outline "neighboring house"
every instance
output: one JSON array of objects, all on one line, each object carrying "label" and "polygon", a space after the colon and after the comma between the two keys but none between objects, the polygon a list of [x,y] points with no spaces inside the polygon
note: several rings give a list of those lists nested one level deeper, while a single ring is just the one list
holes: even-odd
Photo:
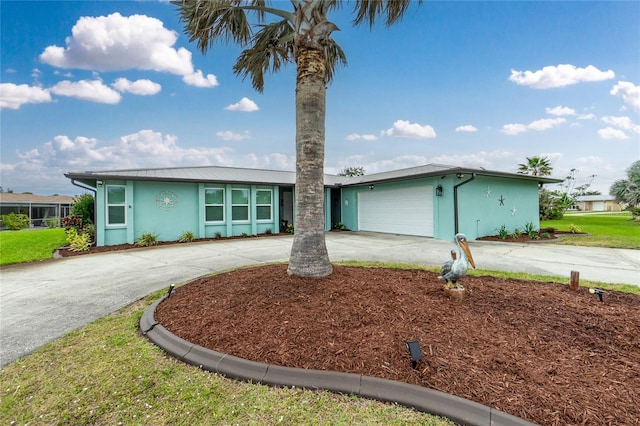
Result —
[{"label": "neighboring house", "polygon": [[610,195],[589,195],[587,196],[581,196],[577,197],[575,205],[569,210],[590,211],[600,211],[619,212],[624,209],[624,204],[616,201],[614,196]]},{"label": "neighboring house", "polygon": [[[161,241],[175,241],[186,231],[192,231],[198,239],[219,236],[255,235],[268,232],[279,233],[286,224],[294,224],[295,172],[222,167],[173,168],[72,172],[64,174],[76,185],[96,193],[96,239],[99,246],[134,242],[144,232],[156,233]],[[504,224],[509,230],[522,229],[527,222],[539,226],[538,188],[545,183],[558,183],[562,180],[510,173],[430,164],[425,166],[355,177],[325,175],[325,227],[328,231],[339,221],[348,229],[423,236],[451,240],[457,231],[465,233],[469,239],[495,234]]]},{"label": "neighboring house", "polygon": [[47,227],[50,221],[55,221],[59,224],[60,219],[69,215],[74,198],[70,196],[61,196],[57,195],[51,196],[43,196],[31,194],[22,194],[1,192],[0,195],[0,215],[6,215],[12,213],[21,214],[25,214],[30,217],[31,227]]}]

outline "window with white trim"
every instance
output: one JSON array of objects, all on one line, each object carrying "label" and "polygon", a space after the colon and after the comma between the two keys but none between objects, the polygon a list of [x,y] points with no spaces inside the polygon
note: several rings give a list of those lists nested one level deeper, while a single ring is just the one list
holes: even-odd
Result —
[{"label": "window with white trim", "polygon": [[224,222],[224,189],[220,188],[205,188],[205,222]]},{"label": "window with white trim", "polygon": [[249,221],[250,218],[249,213],[249,189],[232,189],[232,221]]},{"label": "window with white trim", "polygon": [[272,221],[272,190],[268,189],[257,189],[256,192],[256,219],[259,221]]},{"label": "window with white trim", "polygon": [[122,185],[107,185],[106,189],[107,197],[107,225],[126,225],[126,186]]}]

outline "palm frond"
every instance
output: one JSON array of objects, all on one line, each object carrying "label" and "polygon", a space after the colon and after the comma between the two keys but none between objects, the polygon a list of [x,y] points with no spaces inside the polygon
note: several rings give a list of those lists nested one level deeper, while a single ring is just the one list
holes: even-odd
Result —
[{"label": "palm frond", "polygon": [[262,93],[264,86],[264,74],[269,71],[276,72],[285,64],[293,61],[292,52],[295,33],[293,28],[288,20],[284,20],[267,25],[262,25],[261,30],[256,33],[252,40],[252,47],[246,49],[242,52],[233,68],[235,73],[245,78],[250,77],[251,79],[253,88]]},{"label": "palm frond", "polygon": [[325,53],[326,73],[325,78],[327,83],[331,82],[335,74],[335,70],[338,65],[347,66],[347,61],[346,56],[344,52],[338,44],[331,38],[329,38],[325,47]]},{"label": "palm frond", "polygon": [[[357,17],[353,20],[355,26],[363,22],[367,22],[371,28],[379,16],[384,17],[386,26],[389,26],[400,20],[404,15],[412,1],[410,0],[356,0],[354,11]],[[421,4],[423,0],[419,0],[413,3]]]}]

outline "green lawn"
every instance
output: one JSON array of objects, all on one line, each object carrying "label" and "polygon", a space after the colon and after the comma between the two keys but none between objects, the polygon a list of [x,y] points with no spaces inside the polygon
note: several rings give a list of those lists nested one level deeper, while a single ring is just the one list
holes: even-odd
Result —
[{"label": "green lawn", "polygon": [[584,246],[611,247],[617,248],[640,249],[640,221],[633,221],[630,214],[625,212],[620,214],[593,213],[580,215],[574,214],[566,214],[562,220],[541,221],[540,228],[552,227],[565,232],[569,231],[572,225],[579,228],[581,232],[587,233],[590,235],[575,235],[577,236],[563,235],[561,244]]},{"label": "green lawn", "polygon": [[144,308],[166,292],[162,291],[148,297],[144,300],[75,331],[0,370],[0,424],[14,424],[171,425],[198,425],[209,424],[232,425],[330,425],[453,425],[449,421],[403,407],[324,391],[312,391],[295,388],[275,388],[230,380],[185,364],[169,356],[138,333],[138,324]]},{"label": "green lawn", "polygon": [[66,243],[65,229],[59,228],[54,229],[7,231],[0,232],[0,265],[27,262],[51,258],[55,250]]}]

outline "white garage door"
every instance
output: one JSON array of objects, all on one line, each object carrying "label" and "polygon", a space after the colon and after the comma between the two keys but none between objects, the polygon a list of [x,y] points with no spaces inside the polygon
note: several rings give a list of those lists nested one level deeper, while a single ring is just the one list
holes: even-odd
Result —
[{"label": "white garage door", "polygon": [[358,230],[433,237],[433,187],[425,185],[411,188],[387,190],[376,190],[358,193]]}]

